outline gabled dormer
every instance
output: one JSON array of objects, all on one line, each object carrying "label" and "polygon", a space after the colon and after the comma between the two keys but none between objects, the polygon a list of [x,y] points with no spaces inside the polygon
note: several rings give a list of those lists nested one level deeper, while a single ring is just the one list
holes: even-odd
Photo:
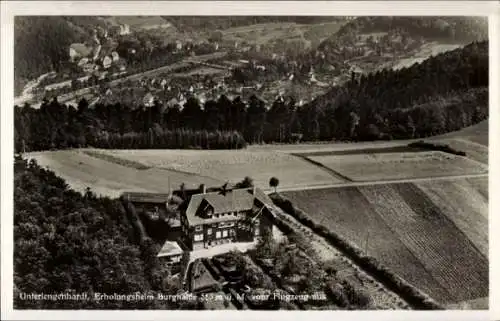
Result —
[{"label": "gabled dormer", "polygon": [[197,216],[204,218],[212,218],[214,211],[214,209],[212,205],[205,199],[203,199],[202,202],[201,202],[197,212]]}]

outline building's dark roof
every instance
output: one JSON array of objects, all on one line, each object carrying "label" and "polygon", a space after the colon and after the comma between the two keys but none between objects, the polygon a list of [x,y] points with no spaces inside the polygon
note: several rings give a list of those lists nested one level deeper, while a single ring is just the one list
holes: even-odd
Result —
[{"label": "building's dark roof", "polygon": [[167,241],[166,241],[161,249],[157,255],[157,257],[167,257],[172,256],[181,255],[183,252],[182,248],[179,246],[177,242]]},{"label": "building's dark roof", "polygon": [[[207,224],[217,222],[231,221],[237,219],[237,220],[245,218],[244,214],[240,213],[236,216],[232,215],[226,215],[218,217],[207,218],[203,218],[196,215],[199,208],[203,200],[205,200],[214,208],[214,214],[227,213],[236,211],[238,212],[250,210],[254,207],[256,199],[265,205],[270,205],[271,201],[263,191],[258,188],[252,189],[253,188],[238,189],[229,190],[224,193],[220,192],[213,192],[202,194],[196,194],[191,197],[189,204],[186,210],[186,217],[190,225]],[[261,207],[260,203],[257,207]]]},{"label": "building's dark roof", "polygon": [[218,285],[218,282],[214,279],[210,273],[203,264],[201,260],[195,260],[192,264],[190,279],[190,283],[191,292],[203,291],[204,290],[214,288]]},{"label": "building's dark roof", "polygon": [[205,194],[203,198],[211,205],[212,205],[214,210],[214,214],[226,213],[230,212],[239,211],[243,211],[251,209],[253,205],[254,201],[254,197],[246,190],[236,190],[232,191],[229,191],[225,193],[219,192]]}]

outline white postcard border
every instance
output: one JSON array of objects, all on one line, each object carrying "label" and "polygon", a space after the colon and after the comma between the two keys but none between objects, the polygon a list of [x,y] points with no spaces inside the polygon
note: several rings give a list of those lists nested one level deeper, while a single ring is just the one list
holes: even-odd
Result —
[{"label": "white postcard border", "polygon": [[178,320],[236,320],[256,320],[264,318],[278,318],[290,321],[306,318],[329,320],[333,317],[338,320],[404,320],[408,321],[437,320],[462,320],[466,321],[500,319],[500,246],[499,219],[495,214],[500,211],[500,203],[495,197],[499,189],[493,184],[489,185],[490,289],[490,311],[440,311],[436,312],[380,311],[309,311],[299,312],[281,311],[277,312],[235,311],[174,311],[158,310],[154,311],[68,310],[64,311],[32,310],[12,310],[13,282],[13,109],[13,39],[13,19],[15,15],[222,15],[345,15],[349,16],[362,15],[470,15],[489,15],[490,38],[490,68],[489,159],[490,169],[489,178],[491,183],[500,175],[498,166],[500,159],[499,95],[500,84],[499,73],[500,69],[499,56],[500,45],[499,2],[493,1],[301,1],[132,1],[1,1],[1,109],[0,113],[1,129],[1,270],[2,293],[1,302],[1,319],[6,320],[26,320],[30,319],[47,320],[86,320],[90,319],[129,320],[171,319]]}]

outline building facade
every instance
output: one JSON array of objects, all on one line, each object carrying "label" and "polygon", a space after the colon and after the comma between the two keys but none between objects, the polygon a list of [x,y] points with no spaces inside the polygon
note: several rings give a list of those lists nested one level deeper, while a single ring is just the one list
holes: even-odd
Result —
[{"label": "building facade", "polygon": [[257,188],[226,190],[224,191],[207,193],[204,191],[199,194],[192,195],[186,210],[181,213],[181,227],[182,241],[189,250],[201,249],[232,242],[253,242],[267,231],[271,231],[272,226],[269,219],[270,212],[269,207],[270,201],[266,194]]}]

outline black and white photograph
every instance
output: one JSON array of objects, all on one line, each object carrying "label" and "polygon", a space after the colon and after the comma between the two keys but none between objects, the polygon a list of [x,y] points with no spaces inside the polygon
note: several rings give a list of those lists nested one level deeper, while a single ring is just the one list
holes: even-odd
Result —
[{"label": "black and white photograph", "polygon": [[489,16],[472,15],[217,15],[169,15],[167,10],[154,15],[16,15],[13,19],[13,101],[1,109],[11,109],[12,151],[5,156],[11,163],[12,207],[10,230],[12,251],[12,310],[191,310],[326,311],[377,310],[486,310],[490,309],[489,174],[490,53]]}]

